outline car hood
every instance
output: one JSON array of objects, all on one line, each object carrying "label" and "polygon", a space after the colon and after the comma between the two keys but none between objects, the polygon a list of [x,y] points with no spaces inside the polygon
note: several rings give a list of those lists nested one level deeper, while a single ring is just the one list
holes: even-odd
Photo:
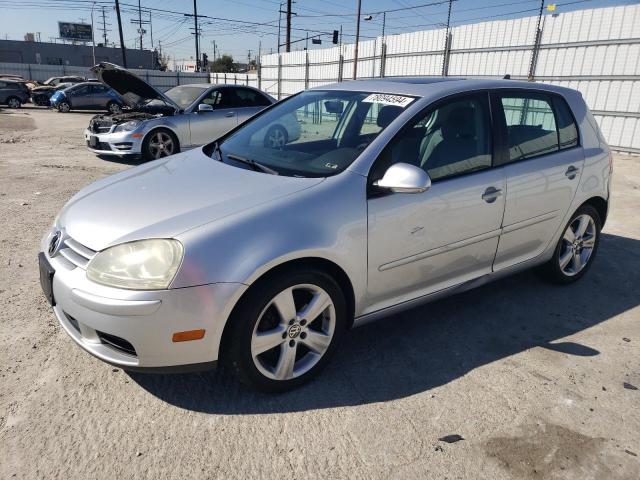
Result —
[{"label": "car hood", "polygon": [[300,178],[271,175],[232,166],[207,157],[200,148],[191,151],[151,162],[105,178],[86,187],[76,194],[64,207],[57,221],[57,225],[65,230],[68,235],[89,248],[98,251],[115,244],[147,238],[170,238],[191,229],[314,186],[322,182],[323,178]]},{"label": "car hood", "polygon": [[99,81],[116,91],[120,95],[127,106],[134,108],[147,101],[155,100],[159,100],[164,102],[179,110],[179,106],[169,98],[152,86],[134,74],[127,70],[114,64],[106,62],[101,62],[90,69]]}]

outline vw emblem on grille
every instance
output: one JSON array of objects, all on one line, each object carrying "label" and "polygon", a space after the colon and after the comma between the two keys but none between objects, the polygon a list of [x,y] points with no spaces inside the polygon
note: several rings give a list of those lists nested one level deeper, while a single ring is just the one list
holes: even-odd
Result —
[{"label": "vw emblem on grille", "polygon": [[51,257],[58,253],[62,238],[62,234],[61,231],[57,230],[51,238],[49,244],[48,252]]}]

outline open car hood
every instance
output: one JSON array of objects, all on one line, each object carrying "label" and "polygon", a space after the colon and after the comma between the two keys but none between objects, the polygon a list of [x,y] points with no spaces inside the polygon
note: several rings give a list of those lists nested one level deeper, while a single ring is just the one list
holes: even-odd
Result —
[{"label": "open car hood", "polygon": [[159,100],[179,110],[179,106],[158,90],[131,72],[117,65],[106,62],[101,62],[90,69],[95,75],[99,81],[116,91],[122,98],[127,106],[134,108],[141,104],[151,100]]}]

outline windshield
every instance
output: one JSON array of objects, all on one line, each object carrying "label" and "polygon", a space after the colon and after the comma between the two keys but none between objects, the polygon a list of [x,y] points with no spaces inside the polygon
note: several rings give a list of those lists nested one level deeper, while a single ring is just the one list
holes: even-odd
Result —
[{"label": "windshield", "polygon": [[326,177],[334,175],[346,169],[358,156],[415,98],[406,96],[348,91],[314,91],[304,92],[278,104],[243,127],[219,145],[224,160],[232,163],[234,157],[240,157],[266,166],[282,175],[312,177]]},{"label": "windshield", "polygon": [[165,95],[174,102],[181,108],[184,109],[190,106],[204,91],[204,89],[200,87],[186,86],[178,86],[172,88],[165,92]]}]

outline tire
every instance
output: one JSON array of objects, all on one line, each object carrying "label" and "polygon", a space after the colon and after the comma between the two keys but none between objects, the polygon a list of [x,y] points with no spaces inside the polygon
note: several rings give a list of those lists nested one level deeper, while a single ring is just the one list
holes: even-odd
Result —
[{"label": "tire", "polygon": [[17,109],[21,107],[22,103],[20,99],[17,97],[9,97],[6,102],[8,107],[13,109]]},{"label": "tire", "polygon": [[[222,362],[245,385],[256,390],[273,393],[286,391],[304,384],[319,374],[334,352],[345,330],[347,310],[344,295],[336,281],[329,275],[321,271],[284,271],[267,278],[252,286],[231,315],[223,343]],[[314,318],[310,320],[304,315],[310,305],[320,305],[310,310]]]},{"label": "tire", "polygon": [[148,161],[157,159],[172,155],[179,152],[180,150],[179,142],[175,134],[167,129],[162,128],[156,129],[148,133],[143,142],[141,150],[143,160]]},{"label": "tire", "polygon": [[60,113],[67,113],[71,110],[71,106],[68,101],[63,101],[59,103],[58,102],[57,108]]},{"label": "tire", "polygon": [[112,114],[117,114],[122,113],[122,107],[119,103],[114,101],[110,101],[106,106],[108,111]]},{"label": "tire", "polygon": [[288,142],[288,134],[287,130],[283,127],[279,125],[275,125],[269,128],[264,138],[263,144],[265,148],[279,149],[283,148]]},{"label": "tire", "polygon": [[555,249],[553,257],[541,267],[540,272],[546,279],[554,283],[566,285],[577,281],[584,276],[591,266],[596,255],[599,244],[602,223],[598,212],[592,205],[583,205],[574,213],[564,229]]}]

